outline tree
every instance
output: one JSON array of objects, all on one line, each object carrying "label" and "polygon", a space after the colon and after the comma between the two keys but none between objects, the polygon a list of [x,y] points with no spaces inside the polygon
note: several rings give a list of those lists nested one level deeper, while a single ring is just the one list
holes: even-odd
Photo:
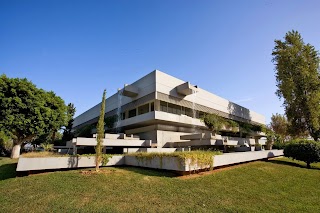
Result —
[{"label": "tree", "polygon": [[284,99],[285,112],[290,124],[290,133],[294,135],[298,134],[302,134],[307,131],[314,139],[316,142],[320,137],[320,74],[319,67],[320,59],[317,52],[313,46],[309,44],[305,44],[300,34],[296,31],[290,31],[284,36],[285,41],[275,40],[275,46],[272,53],[273,57],[272,61],[275,65],[276,79],[278,88],[276,92],[277,96]]},{"label": "tree", "polygon": [[69,141],[73,139],[74,135],[72,131],[73,123],[74,119],[73,118],[76,111],[76,109],[72,103],[69,103],[67,107],[67,115],[68,123],[63,132],[62,140],[67,141]]},{"label": "tree", "polygon": [[284,149],[284,156],[293,158],[294,159],[303,161],[307,163],[307,168],[311,168],[310,163],[320,162],[320,144],[314,141],[304,140],[300,140],[298,141],[293,141],[286,145]]},{"label": "tree", "polygon": [[[26,79],[14,78],[9,78],[4,75],[0,75],[0,131],[2,131],[13,139],[13,147],[11,157],[14,158],[18,158],[20,154],[21,144],[28,141],[31,141],[38,136],[42,134],[47,133],[54,128],[57,129],[64,122],[60,122],[60,120],[65,120],[63,116],[67,113],[62,111],[65,109],[64,103],[60,97],[55,96],[53,92],[47,92],[41,89],[39,89],[31,82]],[[60,124],[56,126],[55,121]],[[61,114],[57,114],[58,111]]]},{"label": "tree", "polygon": [[102,160],[102,146],[104,135],[104,124],[105,106],[105,102],[106,90],[104,90],[101,105],[101,107],[99,119],[97,125],[97,138],[96,155],[96,170],[98,173],[99,169],[99,166]]},{"label": "tree", "polygon": [[46,99],[46,106],[50,109],[48,115],[50,118],[48,122],[48,130],[45,132],[51,132],[51,140],[53,143],[56,137],[56,132],[61,129],[61,127],[66,125],[67,123],[67,108],[63,100],[63,99],[58,96],[56,96],[54,92],[50,91],[45,93],[47,94],[45,95]]},{"label": "tree", "polygon": [[207,127],[214,133],[218,133],[221,130],[225,123],[223,118],[215,114],[205,114],[202,119],[202,120]]},{"label": "tree", "polygon": [[275,114],[276,115],[272,114],[270,125],[271,130],[274,132],[276,140],[281,143],[283,143],[288,135],[288,125],[289,125],[287,120],[285,116],[277,113]]}]

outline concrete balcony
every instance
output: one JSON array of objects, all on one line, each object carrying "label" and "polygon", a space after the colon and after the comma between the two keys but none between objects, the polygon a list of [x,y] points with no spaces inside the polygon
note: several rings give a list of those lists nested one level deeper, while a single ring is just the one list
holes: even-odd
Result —
[{"label": "concrete balcony", "polygon": [[198,90],[197,86],[194,86],[189,83],[190,82],[186,82],[176,87],[176,90],[178,94],[186,96],[189,95],[196,93]]},{"label": "concrete balcony", "polygon": [[139,88],[132,85],[125,85],[122,92],[122,95],[129,97],[135,97],[137,96],[139,92]]}]

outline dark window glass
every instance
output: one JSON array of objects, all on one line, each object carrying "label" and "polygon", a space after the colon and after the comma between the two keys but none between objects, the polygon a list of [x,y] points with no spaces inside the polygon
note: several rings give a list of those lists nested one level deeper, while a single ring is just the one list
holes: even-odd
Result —
[{"label": "dark window glass", "polygon": [[136,109],[133,109],[129,111],[129,118],[137,116],[136,115]]},{"label": "dark window glass", "polygon": [[201,111],[199,111],[199,118],[203,118],[204,117],[205,113]]},{"label": "dark window glass", "polygon": [[150,103],[151,105],[151,111],[154,111],[154,102]]},{"label": "dark window glass", "polygon": [[190,116],[188,117],[193,117],[193,113],[192,109],[188,108],[185,108],[185,115]]},{"label": "dark window glass", "polygon": [[168,104],[168,112],[170,113],[177,114],[181,114],[181,106],[169,103]]},{"label": "dark window glass", "polygon": [[146,105],[143,105],[139,107],[138,108],[138,115],[144,114],[149,112],[149,104],[144,104]]},{"label": "dark window glass", "polygon": [[167,103],[162,101],[160,103],[160,111],[167,112]]},{"label": "dark window glass", "polygon": [[121,120],[124,120],[125,118],[125,113],[121,113]]}]

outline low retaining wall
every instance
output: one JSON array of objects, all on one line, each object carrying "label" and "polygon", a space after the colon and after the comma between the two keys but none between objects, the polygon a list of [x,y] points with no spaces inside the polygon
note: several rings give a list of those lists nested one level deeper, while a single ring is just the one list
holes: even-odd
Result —
[{"label": "low retaining wall", "polygon": [[[208,168],[211,166],[209,165],[194,165],[190,160],[182,161],[175,157],[167,157],[139,158],[132,156],[112,156],[109,160],[106,166],[117,166],[124,165],[144,167],[149,168],[170,170],[182,172],[186,171],[190,171]],[[36,158],[19,158],[18,165],[16,171],[46,170],[47,169],[76,168],[95,167],[95,156],[86,157],[88,156],[81,156],[79,157],[58,157]],[[239,152],[233,153],[227,153],[220,155],[213,156],[213,167],[217,167],[251,161],[270,158],[284,155],[283,154],[283,150],[267,150],[265,151]]]},{"label": "low retaining wall", "polygon": [[258,151],[240,152],[230,153],[226,153],[222,155],[218,155],[214,156],[213,168],[214,167],[218,167],[227,165],[234,164],[251,161],[262,159],[272,158],[273,157],[282,156],[283,154],[283,150],[267,150],[263,151]]},{"label": "low retaining wall", "polygon": [[[28,158],[20,157],[18,163],[16,171],[21,171],[42,170],[51,169],[72,168],[76,168],[95,167],[95,157],[93,156],[83,156],[75,157],[71,156],[73,157],[50,157],[32,158]],[[106,166],[114,166],[123,165],[124,163],[124,156],[112,156],[109,160]]]}]

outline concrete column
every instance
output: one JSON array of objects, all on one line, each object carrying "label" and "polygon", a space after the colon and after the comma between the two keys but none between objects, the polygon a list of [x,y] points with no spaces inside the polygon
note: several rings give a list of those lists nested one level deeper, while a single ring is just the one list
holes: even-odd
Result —
[{"label": "concrete column", "polygon": [[155,111],[160,111],[160,100],[155,100],[154,107],[155,107]]}]

